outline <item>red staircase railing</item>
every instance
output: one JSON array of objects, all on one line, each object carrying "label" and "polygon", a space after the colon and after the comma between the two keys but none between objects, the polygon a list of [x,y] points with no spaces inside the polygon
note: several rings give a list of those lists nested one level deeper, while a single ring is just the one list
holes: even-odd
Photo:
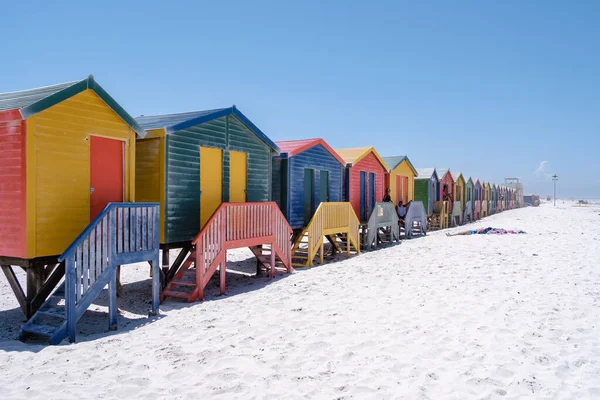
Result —
[{"label": "red staircase railing", "polygon": [[203,300],[205,288],[216,270],[220,265],[220,280],[221,292],[225,292],[226,260],[226,251],[230,249],[266,245],[271,245],[272,256],[271,277],[275,275],[275,257],[277,257],[290,273],[292,269],[291,258],[291,244],[290,239],[292,230],[284,216],[275,202],[261,202],[259,203],[222,203],[193,241],[196,248],[196,283],[199,299]]}]

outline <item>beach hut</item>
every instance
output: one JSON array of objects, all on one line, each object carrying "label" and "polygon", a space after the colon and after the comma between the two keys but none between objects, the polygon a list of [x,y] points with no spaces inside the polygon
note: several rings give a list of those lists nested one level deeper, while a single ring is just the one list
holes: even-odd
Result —
[{"label": "beach hut", "polygon": [[[257,268],[264,268],[273,274],[279,262],[286,271],[291,271],[291,229],[276,203],[271,201],[272,185],[272,156],[280,153],[278,146],[239,110],[233,106],[228,108],[153,116],[140,116],[136,120],[147,132],[146,137],[137,141],[136,192],[139,200],[159,202],[162,211],[160,222],[160,240],[163,257],[164,289],[161,296],[182,298],[188,301],[202,300],[204,288],[220,265],[221,293],[225,291],[226,250],[248,246],[257,258]],[[171,266],[169,258],[170,248],[182,250]],[[192,281],[185,281],[192,276]]]},{"label": "beach hut", "polygon": [[418,168],[414,183],[414,200],[423,202],[425,210],[428,215],[433,213],[433,205],[437,198],[436,190],[439,179],[435,168]]},{"label": "beach hut", "polygon": [[[126,257],[121,257],[124,248],[116,248],[117,236],[114,220],[128,225],[130,215],[142,217],[145,223],[136,232],[120,230],[119,238],[129,243],[129,239],[152,238],[154,217],[158,217],[158,204],[133,204],[135,189],[135,139],[145,137],[145,130],[90,76],[83,80],[22,91],[0,94],[0,264],[25,315],[31,318],[21,331],[47,336],[53,344],[59,341],[68,333],[71,340],[75,340],[75,323],[103,288],[116,277],[116,261],[125,264],[142,261],[154,261],[159,251],[154,242],[144,241],[142,246],[128,249]],[[38,328],[39,308],[65,318],[55,327]],[[70,314],[45,300],[51,297],[56,299],[66,297],[66,307],[74,312]],[[26,294],[12,266],[19,266],[26,270]],[[110,303],[110,326],[116,325],[116,308]],[[154,310],[158,309],[158,298],[155,291],[152,304]],[[110,283],[110,300],[116,293],[115,284]],[[66,270],[67,275],[63,284],[59,285]],[[85,239],[85,259],[81,257]],[[115,213],[127,210],[127,216]]]},{"label": "beach hut", "polygon": [[496,198],[495,196],[496,209],[496,213],[498,213],[502,211],[502,190],[500,185],[496,185],[495,188]]},{"label": "beach hut", "polygon": [[493,184],[490,184],[490,207],[488,210],[489,214],[493,214],[497,212],[497,189],[496,184],[491,183]]},{"label": "beach hut", "polygon": [[464,211],[466,202],[465,193],[466,195],[466,182],[464,177],[461,172],[453,173],[454,181],[454,202],[459,201],[460,203],[461,210]]},{"label": "beach hut", "polygon": [[454,190],[454,179],[452,174],[449,169],[439,169],[438,172],[438,177],[440,177],[438,184],[438,201],[448,201],[448,212],[452,211],[454,196],[453,192]]},{"label": "beach hut", "polygon": [[138,200],[161,202],[161,223],[160,244],[172,244],[191,242],[222,202],[266,202],[271,200],[271,168],[272,156],[279,154],[278,146],[233,105],[228,108],[173,114],[137,117],[137,121],[147,132],[146,137],[137,141],[137,168],[136,191]]},{"label": "beach hut", "polygon": [[481,183],[479,179],[476,179],[474,183],[473,193],[474,203],[474,219],[476,220],[480,219],[482,215],[481,211],[482,203],[482,190]]},{"label": "beach hut", "polygon": [[346,166],[344,173],[344,189],[343,194],[345,201],[349,201],[361,223],[366,223],[369,219],[370,214],[376,203],[382,199],[384,195],[384,190],[385,174],[389,168],[373,147],[361,148],[334,149],[344,159]]},{"label": "beach hut", "polygon": [[396,206],[400,200],[405,204],[409,201],[414,200],[414,180],[418,173],[407,156],[395,156],[393,157],[383,157],[383,160],[388,167],[388,170],[385,176],[385,188],[390,190],[390,195],[393,202]]},{"label": "beach hut", "polygon": [[474,183],[471,177],[466,178],[465,191],[465,220],[473,221],[474,203]]},{"label": "beach hut", "polygon": [[275,142],[282,153],[273,157],[272,180],[272,199],[277,203],[293,229],[300,229],[307,226],[320,203],[325,202],[342,202],[342,172],[346,162],[322,139],[312,139]]},{"label": "beach hut", "polygon": [[492,213],[491,208],[490,210],[491,198],[491,190],[490,183],[485,181],[482,185],[482,212],[481,216],[486,217]]}]

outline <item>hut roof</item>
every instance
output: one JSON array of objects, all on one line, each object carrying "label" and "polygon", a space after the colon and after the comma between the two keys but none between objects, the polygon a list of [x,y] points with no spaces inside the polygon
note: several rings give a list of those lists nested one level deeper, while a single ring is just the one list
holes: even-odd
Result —
[{"label": "hut roof", "polygon": [[342,165],[346,164],[344,159],[334,150],[321,138],[315,138],[311,139],[296,140],[284,141],[279,141],[275,143],[279,147],[281,154],[280,154],[282,158],[288,158],[300,153],[311,148],[320,144],[338,160]]},{"label": "hut roof", "polygon": [[26,119],[47,109],[87,89],[92,90],[142,138],[146,135],[145,130],[138,124],[134,118],[130,115],[97,83],[91,74],[86,78],[79,81],[75,81],[26,90],[4,93],[0,93],[0,111],[14,110],[18,110],[22,118]]},{"label": "hut roof", "polygon": [[338,149],[334,150],[338,153],[348,166],[351,166],[357,163],[361,160],[371,152],[372,152],[383,167],[387,172],[388,168],[387,165],[379,155],[373,146],[370,147]]},{"label": "hut roof", "polygon": [[271,148],[280,154],[280,148],[265,134],[257,127],[243,114],[233,105],[232,107],[208,110],[181,113],[160,115],[148,116],[143,115],[136,118],[136,120],[145,130],[157,129],[162,128],[168,134],[182,130],[209,121],[232,114],[238,118],[264,142]]},{"label": "hut roof", "polygon": [[417,168],[417,171],[418,175],[414,178],[417,179],[430,179],[434,174],[439,181],[439,179],[436,169],[434,168]]},{"label": "hut roof", "polygon": [[463,176],[461,172],[456,172],[453,174],[454,180],[455,182],[459,180],[459,177],[461,177],[461,175],[464,181],[464,174]]},{"label": "hut roof", "polygon": [[415,176],[419,174],[412,164],[410,160],[407,156],[392,156],[390,157],[384,157],[382,158],[385,163],[386,163],[388,167],[390,172],[399,166],[403,161],[407,161],[408,164],[412,170],[415,175]]},{"label": "hut roof", "polygon": [[449,174],[452,179],[453,182],[454,180],[453,176],[449,169],[441,169],[437,171],[439,179],[442,180],[447,173]]}]

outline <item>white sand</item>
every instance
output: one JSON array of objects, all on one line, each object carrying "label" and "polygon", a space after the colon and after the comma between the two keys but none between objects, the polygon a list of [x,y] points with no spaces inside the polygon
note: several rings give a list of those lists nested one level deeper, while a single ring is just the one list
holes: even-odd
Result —
[{"label": "white sand", "polygon": [[[130,266],[122,272],[126,285],[119,331],[106,333],[107,315],[89,311],[79,325],[78,344],[51,347],[14,341],[22,317],[4,277],[0,282],[0,398],[168,398],[383,398],[431,399],[522,398],[583,399],[600,398],[600,268],[600,206],[578,208],[561,204],[556,210],[549,205],[505,212],[472,225],[525,229],[528,235],[445,237],[445,231],[345,260],[274,279],[231,276],[227,297],[210,296],[206,302],[187,305],[170,300],[162,306],[161,318],[146,319],[150,289],[147,266]],[[238,251],[231,257],[241,261],[249,257],[248,252]],[[92,309],[105,310],[106,300],[103,296]],[[237,265],[252,269],[252,260]],[[219,293],[215,283],[210,293]]]}]

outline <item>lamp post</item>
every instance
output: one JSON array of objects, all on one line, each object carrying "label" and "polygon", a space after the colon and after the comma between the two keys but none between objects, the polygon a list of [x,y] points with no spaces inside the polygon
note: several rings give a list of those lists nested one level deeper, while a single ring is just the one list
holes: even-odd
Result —
[{"label": "lamp post", "polygon": [[552,178],[554,185],[554,207],[556,204],[556,182],[558,179],[558,177],[555,173],[552,177]]}]

